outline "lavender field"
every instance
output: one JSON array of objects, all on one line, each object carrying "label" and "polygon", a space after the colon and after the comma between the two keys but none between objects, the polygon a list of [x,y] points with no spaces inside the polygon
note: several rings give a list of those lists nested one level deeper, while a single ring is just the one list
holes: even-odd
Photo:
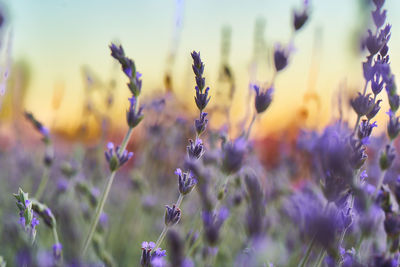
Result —
[{"label": "lavender field", "polygon": [[[94,29],[89,14],[87,24],[66,28],[55,18],[75,14],[70,21],[79,21],[80,12],[71,1],[56,1],[56,13],[41,17],[37,4],[14,0],[0,4],[0,267],[24,266],[135,266],[152,267],[233,266],[399,267],[400,263],[400,150],[398,139],[400,131],[400,96],[397,92],[396,77],[400,64],[400,20],[392,21],[400,12],[397,0],[365,0],[341,2],[338,10],[329,10],[329,3],[296,0],[281,4],[267,2],[277,9],[271,20],[267,16],[254,19],[247,10],[260,4],[250,1],[248,6],[222,1],[205,14],[201,3],[180,0],[167,2],[174,14],[166,16],[173,26],[168,41],[160,37],[165,33],[150,30],[152,24],[161,25],[164,16],[129,25],[135,33],[129,39],[116,21],[130,21],[123,6],[109,6],[109,14],[104,15],[104,32]],[[245,53],[244,43],[235,38],[236,26],[211,20],[215,16],[223,16],[223,9],[229,14],[236,8],[243,17],[233,18],[244,25],[252,18],[248,43],[253,52]],[[40,39],[40,26],[37,33],[21,32],[20,28],[39,25],[49,17],[54,23],[45,23],[55,35]],[[60,35],[73,36],[81,32],[88,37],[86,45],[70,39],[65,46],[53,47]],[[340,27],[346,24],[350,2],[357,6],[350,31],[345,34]],[[335,34],[351,37],[351,46],[341,45]],[[134,2],[138,9],[131,16],[146,17],[139,10],[150,3]],[[169,44],[161,59],[155,47]],[[197,11],[206,22],[192,25]],[[140,42],[154,35],[161,44]],[[57,80],[50,89],[37,89],[53,79]],[[23,19],[30,12],[38,19],[27,22]],[[76,58],[89,61],[82,65],[73,63]],[[244,68],[235,64],[244,58],[247,64]],[[89,42],[100,34],[105,41]],[[78,72],[70,74],[67,69],[72,66]],[[79,84],[68,79],[78,75]],[[215,43],[212,23],[218,32]],[[93,8],[105,5],[104,1],[99,1]],[[285,38],[273,39],[284,32]],[[267,38],[264,31],[273,28]],[[85,57],[93,54],[93,62]],[[116,32],[111,38],[106,32]],[[341,56],[350,60],[341,62]]]}]

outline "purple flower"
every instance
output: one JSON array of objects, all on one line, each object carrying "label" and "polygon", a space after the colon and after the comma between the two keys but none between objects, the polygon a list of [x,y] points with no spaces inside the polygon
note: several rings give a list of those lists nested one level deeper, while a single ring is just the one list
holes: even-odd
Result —
[{"label": "purple flower", "polygon": [[380,26],[381,28],[385,22],[386,18],[386,10],[381,10],[377,8],[376,10],[372,12],[372,17],[375,25],[379,30]]},{"label": "purple flower", "polygon": [[43,124],[36,119],[32,113],[25,111],[25,116],[33,125],[42,135],[44,139],[44,142],[48,142],[49,140],[49,130],[47,127],[43,126]]},{"label": "purple flower", "polygon": [[[156,258],[161,258],[166,256],[166,251],[159,248],[155,251],[153,251],[155,244],[154,242],[142,242],[142,248],[141,263],[142,267],[151,267],[153,263],[154,260],[156,260]],[[156,263],[158,262],[156,261],[155,261]]]},{"label": "purple flower", "polygon": [[374,55],[379,52],[379,50],[383,47],[384,43],[382,43],[381,39],[372,34],[371,30],[368,30],[368,36],[365,41],[365,44],[370,54],[370,55]]},{"label": "purple flower", "polygon": [[272,101],[272,94],[274,90],[272,87],[263,92],[260,92],[260,87],[256,85],[253,86],[253,87],[256,92],[255,102],[255,106],[257,113],[261,113],[265,111],[268,108]]},{"label": "purple flower", "polygon": [[305,3],[303,8],[301,11],[297,11],[297,10],[293,12],[293,24],[295,31],[297,31],[302,28],[307,21],[309,17],[308,5]]},{"label": "purple flower", "polygon": [[187,146],[187,153],[189,158],[192,159],[198,159],[204,154],[205,150],[204,151],[204,146],[201,139],[200,138],[196,138],[196,140],[194,143],[193,140],[189,139],[190,145],[191,146]]},{"label": "purple flower", "polygon": [[173,203],[172,207],[166,206],[166,210],[164,218],[165,220],[165,225],[168,226],[172,226],[178,223],[181,217],[181,210],[174,204]]},{"label": "purple flower", "polygon": [[180,194],[185,195],[191,192],[194,187],[197,183],[197,180],[195,179],[190,171],[183,173],[180,168],[176,169],[175,174],[178,175],[178,185]]},{"label": "purple flower", "polygon": [[246,154],[247,146],[246,140],[242,137],[238,137],[235,141],[231,142],[227,142],[223,144],[222,149],[222,169],[228,173],[230,173],[238,171],[241,167],[244,160],[245,154]]},{"label": "purple flower", "polygon": [[19,223],[23,226],[25,231],[28,232],[30,237],[32,241],[35,239],[36,233],[36,227],[39,223],[39,221],[32,207],[32,203],[28,198],[28,194],[24,192],[23,192],[21,188],[20,187],[18,193],[13,195],[17,201],[16,203],[19,211],[19,217],[20,215]]},{"label": "purple flower", "polygon": [[118,46],[113,43],[111,43],[110,48],[112,57],[113,57],[118,60],[122,60],[125,56],[125,54],[122,46],[120,45]]},{"label": "purple flower", "polygon": [[375,103],[374,102],[373,98],[370,97],[370,94],[365,95],[365,96],[360,93],[358,93],[358,96],[351,100],[350,103],[354,110],[359,116],[363,116],[369,113],[373,108]]},{"label": "purple flower", "polygon": [[[200,77],[203,75],[204,69],[204,65],[202,61],[201,60],[200,56],[200,52],[193,51],[191,54],[191,55],[193,59],[193,63],[192,67],[194,74],[195,72],[196,77]],[[203,89],[204,85],[202,88],[198,83],[199,88]]]},{"label": "purple flower", "polygon": [[372,132],[372,129],[376,127],[377,127],[377,123],[375,122],[371,124],[367,120],[363,120],[359,125],[358,130],[358,136],[359,140],[363,140],[361,141],[365,144],[367,141]]},{"label": "purple flower", "polygon": [[387,132],[390,139],[393,140],[397,137],[400,132],[400,117],[398,117],[391,111],[388,112],[389,118],[389,122],[387,128]]},{"label": "purple flower", "polygon": [[229,211],[224,207],[222,207],[218,212],[217,214],[212,213],[214,212],[208,211],[203,211],[202,216],[205,234],[206,240],[211,246],[215,246],[219,239],[219,235],[220,229],[224,222],[227,218],[229,215]]},{"label": "purple flower", "polygon": [[131,158],[133,156],[133,152],[129,152],[129,154],[125,149],[121,154],[120,152],[120,148],[118,145],[115,149],[113,142],[109,142],[107,146],[107,150],[105,151],[105,155],[106,159],[109,164],[109,167],[111,171],[115,171]]},{"label": "purple flower", "polygon": [[208,121],[206,118],[206,117],[208,113],[202,112],[200,114],[200,118],[195,120],[195,126],[196,132],[199,136],[205,131]]},{"label": "purple flower", "polygon": [[209,87],[206,88],[204,93],[200,90],[198,86],[195,87],[196,92],[195,101],[197,106],[200,111],[203,111],[206,107],[210,99],[210,98],[208,95]]},{"label": "purple flower", "polygon": [[381,9],[385,1],[386,0],[373,0],[373,2],[375,5],[377,9]]},{"label": "purple flower", "polygon": [[282,47],[278,45],[275,47],[274,56],[274,62],[276,71],[278,72],[282,70],[287,66],[288,62],[288,51],[286,50]]},{"label": "purple flower", "polygon": [[368,58],[368,60],[362,64],[363,68],[363,72],[365,80],[368,81],[372,80],[374,76],[375,72],[375,69],[373,65],[372,67],[372,62],[371,58]]},{"label": "purple flower", "polygon": [[396,255],[391,258],[392,256],[387,256],[384,254],[380,255],[375,255],[373,258],[372,263],[373,261],[373,266],[380,267],[397,267],[398,265],[398,255]]},{"label": "purple flower", "polygon": [[143,107],[141,107],[136,111],[135,107],[137,102],[135,96],[131,96],[133,97],[129,98],[130,104],[129,110],[126,113],[126,115],[127,123],[130,128],[134,128],[135,127],[141,122],[144,117],[144,116],[142,113]]},{"label": "purple flower", "polygon": [[374,105],[370,112],[365,116],[370,120],[375,117],[378,112],[379,112],[380,108],[380,102],[382,102],[382,100],[378,100]]},{"label": "purple flower", "polygon": [[114,58],[118,60],[121,65],[121,67],[126,76],[129,78],[130,82],[128,83],[128,87],[134,96],[136,97],[140,95],[142,84],[142,80],[140,79],[141,75],[140,73],[136,71],[136,67],[134,61],[127,57],[126,57],[123,49],[121,45],[119,47],[112,43],[110,46],[111,54]]},{"label": "purple flower", "polygon": [[56,260],[59,260],[61,258],[62,250],[62,245],[61,243],[57,243],[55,244],[54,244],[52,248],[53,250],[53,255]]}]

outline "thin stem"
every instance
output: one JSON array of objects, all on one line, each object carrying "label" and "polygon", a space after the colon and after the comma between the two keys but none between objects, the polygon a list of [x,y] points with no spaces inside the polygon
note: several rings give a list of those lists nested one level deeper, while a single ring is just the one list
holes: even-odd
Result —
[{"label": "thin stem", "polygon": [[315,241],[316,237],[314,236],[308,246],[307,249],[305,256],[304,256],[299,265],[299,267],[304,267],[306,264],[311,254],[312,249],[315,243]]},{"label": "thin stem", "polygon": [[374,192],[373,195],[373,199],[374,199],[382,186],[384,178],[386,171],[387,170],[385,170],[381,172],[378,182],[377,187],[376,187]]},{"label": "thin stem", "polygon": [[364,84],[363,95],[364,97],[366,94],[367,89],[369,81],[366,81],[365,86]]},{"label": "thin stem", "polygon": [[47,185],[49,178],[49,168],[47,165],[44,169],[41,179],[41,180],[36,193],[34,197],[36,199],[37,199],[39,202],[41,198]]},{"label": "thin stem", "polygon": [[[111,188],[114,178],[116,174],[116,170],[112,172],[111,173],[107,183],[102,195],[99,203],[96,209],[95,216],[92,221],[91,224],[90,228],[89,233],[85,241],[82,253],[82,255],[85,255],[94,233],[98,223],[101,214],[104,208],[105,203]],[[121,145],[119,152],[121,155],[126,148],[130,138],[132,134],[133,128],[131,127],[130,126],[121,144]]]},{"label": "thin stem", "polygon": [[112,185],[116,172],[117,171],[113,171],[110,176],[107,183],[102,195],[98,206],[97,207],[94,218],[93,218],[87,238],[85,240],[82,255],[85,255],[86,251],[87,250],[92,238],[99,220],[101,214],[103,210],[104,206]]},{"label": "thin stem", "polygon": [[361,118],[361,116],[357,115],[357,119],[353,130],[353,137],[355,135]]},{"label": "thin stem", "polygon": [[319,254],[318,259],[316,263],[315,267],[320,267],[322,263],[324,258],[325,258],[326,254],[326,250],[324,249],[322,249]]},{"label": "thin stem", "polygon": [[129,127],[128,131],[125,136],[121,144],[121,147],[119,152],[120,152],[121,155],[123,152],[126,148],[132,134],[133,130],[133,128],[131,127]]},{"label": "thin stem", "polygon": [[179,208],[182,202],[184,195],[180,194],[178,199],[176,203],[176,207]]},{"label": "thin stem", "polygon": [[169,228],[168,226],[164,226],[164,227],[158,239],[157,240],[154,248],[153,251],[156,251],[160,246],[167,233]]},{"label": "thin stem", "polygon": [[[169,228],[169,226],[164,226],[164,227],[158,239],[157,240],[154,248],[153,251],[155,251],[159,248],[167,233]],[[178,209],[181,204],[184,197],[184,195],[180,194],[176,203],[176,206]]]},{"label": "thin stem", "polygon": [[253,125],[255,121],[257,113],[255,112],[250,123],[245,136],[247,141],[248,137],[249,138],[252,128]]}]

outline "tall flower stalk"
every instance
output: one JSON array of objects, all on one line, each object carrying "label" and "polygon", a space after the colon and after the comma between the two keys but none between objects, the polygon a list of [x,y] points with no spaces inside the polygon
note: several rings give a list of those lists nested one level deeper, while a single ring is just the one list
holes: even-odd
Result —
[{"label": "tall flower stalk", "polygon": [[[195,140],[189,139],[189,144],[187,147],[187,156],[189,161],[198,161],[203,155],[205,151],[203,141],[199,138],[205,130],[208,122],[206,118],[207,113],[203,112],[207,105],[210,99],[208,95],[209,87],[205,88],[205,78],[203,77],[204,65],[200,57],[200,52],[193,51],[191,54],[193,61],[192,69],[195,75],[195,79],[196,83],[195,90],[196,91],[195,100],[196,105],[199,111],[199,118],[195,120],[194,124],[196,133]],[[175,204],[171,206],[166,206],[166,211],[164,217],[165,225],[155,244],[150,248],[142,246],[142,253],[141,262],[142,266],[150,266],[151,262],[160,257],[160,247],[169,229],[174,225],[178,223],[181,217],[181,211],[179,208],[185,196],[191,192],[198,182],[190,170],[184,172],[179,168],[174,172],[178,177],[178,184],[179,196]],[[149,243],[145,242],[143,243],[147,244]]]},{"label": "tall flower stalk", "polygon": [[108,143],[105,155],[107,161],[111,172],[104,189],[102,193],[89,229],[89,231],[83,245],[82,255],[84,256],[89,246],[103,210],[114,179],[119,168],[133,156],[132,152],[127,153],[126,149],[132,134],[134,128],[143,120],[142,107],[139,108],[138,98],[141,92],[142,83],[141,74],[136,71],[136,67],[134,61],[124,55],[125,53],[121,45],[110,44],[111,56],[118,60],[124,73],[129,79],[128,87],[132,95],[130,99],[129,97],[130,106],[126,113],[126,117],[128,126],[128,130],[120,146],[114,147],[113,143]]},{"label": "tall flower stalk", "polygon": [[35,128],[42,136],[42,141],[45,146],[45,154],[43,160],[44,165],[44,169],[42,175],[39,185],[35,194],[35,198],[39,200],[41,199],[46,188],[49,180],[50,174],[50,169],[52,165],[54,156],[54,152],[52,144],[50,137],[50,133],[49,129],[42,124],[42,123],[37,120],[33,114],[29,112],[25,112],[25,116],[32,124]]}]

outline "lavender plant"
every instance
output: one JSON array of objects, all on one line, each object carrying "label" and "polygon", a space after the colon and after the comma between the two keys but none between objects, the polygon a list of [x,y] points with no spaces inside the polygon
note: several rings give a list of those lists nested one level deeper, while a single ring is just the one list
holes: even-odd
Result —
[{"label": "lavender plant", "polygon": [[[165,225],[161,233],[154,246],[150,246],[147,242],[143,243],[147,246],[142,246],[142,253],[141,262],[142,266],[147,266],[154,265],[153,261],[159,261],[160,257],[165,255],[159,255],[158,250],[170,227],[178,223],[181,217],[181,211],[179,208],[185,195],[189,194],[193,189],[197,183],[197,179],[193,177],[192,171],[181,172],[183,171],[179,168],[174,172],[178,177],[178,184],[179,196],[177,202],[171,206],[166,206],[166,211],[164,217]],[[189,139],[189,146],[187,146],[187,158],[192,161],[199,160],[205,152],[204,146],[200,137],[205,131],[208,121],[206,118],[207,113],[203,112],[207,105],[210,99],[208,95],[209,87],[205,88],[205,78],[203,77],[204,65],[200,57],[200,52],[193,51],[191,55],[193,59],[193,63],[192,68],[195,75],[196,86],[195,87],[196,92],[195,101],[197,107],[199,111],[199,119],[195,119],[195,126],[196,134],[195,141]]]},{"label": "lavender plant", "polygon": [[35,197],[36,199],[40,200],[46,188],[49,178],[49,174],[50,170],[53,160],[54,156],[54,152],[50,137],[49,129],[47,128],[32,115],[34,114],[27,112],[25,112],[25,117],[32,123],[35,128],[42,136],[42,141],[45,145],[45,155],[43,160],[44,166],[45,167],[42,176],[40,183],[36,192]]},{"label": "lavender plant", "polygon": [[118,60],[124,73],[129,79],[128,87],[133,96],[129,99],[130,107],[126,114],[128,130],[120,146],[114,147],[114,144],[110,142],[107,146],[107,151],[104,153],[111,172],[110,176],[104,189],[97,207],[87,236],[84,242],[82,253],[84,256],[87,251],[101,215],[107,198],[117,171],[121,166],[133,156],[132,152],[127,153],[126,149],[134,128],[138,125],[143,118],[142,109],[139,105],[138,98],[141,92],[142,85],[141,74],[136,71],[135,63],[130,58],[126,57],[123,48],[114,44],[110,44],[111,56]]}]

